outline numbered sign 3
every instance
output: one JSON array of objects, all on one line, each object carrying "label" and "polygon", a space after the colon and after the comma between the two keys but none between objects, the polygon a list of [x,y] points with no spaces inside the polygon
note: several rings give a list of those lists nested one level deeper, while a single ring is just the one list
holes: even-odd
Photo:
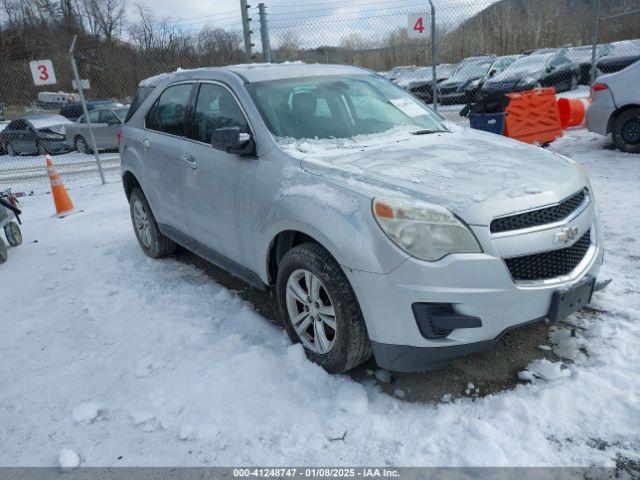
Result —
[{"label": "numbered sign 3", "polygon": [[52,61],[47,59],[48,60],[38,60],[30,62],[30,67],[35,85],[49,85],[56,84],[56,78],[53,67]]},{"label": "numbered sign 3", "polygon": [[425,13],[414,13],[408,15],[407,33],[409,38],[419,38],[424,39],[429,38],[430,34],[429,28],[430,22],[429,15]]}]

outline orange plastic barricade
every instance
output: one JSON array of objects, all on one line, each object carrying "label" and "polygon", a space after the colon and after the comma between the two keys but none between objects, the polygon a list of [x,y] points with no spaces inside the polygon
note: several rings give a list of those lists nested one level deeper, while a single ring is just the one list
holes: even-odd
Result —
[{"label": "orange plastic barricade", "polygon": [[558,98],[558,103],[561,125],[564,128],[572,127],[581,125],[585,119],[585,115],[589,102],[587,98]]},{"label": "orange plastic barricade", "polygon": [[562,136],[563,132],[560,120],[560,116],[554,88],[542,88],[523,92],[507,94],[510,102],[506,110],[507,114],[505,129],[505,135],[524,142],[544,144],[549,143]]}]

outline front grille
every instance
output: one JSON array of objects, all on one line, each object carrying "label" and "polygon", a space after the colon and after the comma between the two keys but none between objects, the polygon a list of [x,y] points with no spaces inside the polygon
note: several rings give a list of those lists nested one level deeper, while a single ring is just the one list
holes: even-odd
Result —
[{"label": "front grille", "polygon": [[576,243],[569,247],[557,250],[536,254],[504,259],[514,281],[520,281],[546,280],[569,274],[575,269],[585,256],[591,243],[591,232],[587,231]]},{"label": "front grille", "polygon": [[557,222],[564,219],[577,209],[583,203],[586,193],[582,190],[557,205],[527,212],[522,213],[496,219],[491,222],[490,229],[491,233],[497,233],[533,227]]}]

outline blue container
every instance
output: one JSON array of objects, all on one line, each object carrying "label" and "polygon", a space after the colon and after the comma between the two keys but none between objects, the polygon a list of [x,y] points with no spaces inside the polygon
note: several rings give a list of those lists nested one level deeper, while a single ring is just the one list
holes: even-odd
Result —
[{"label": "blue container", "polygon": [[502,112],[501,113],[483,114],[471,114],[469,117],[471,128],[481,130],[500,135],[503,135],[505,122],[506,113]]}]

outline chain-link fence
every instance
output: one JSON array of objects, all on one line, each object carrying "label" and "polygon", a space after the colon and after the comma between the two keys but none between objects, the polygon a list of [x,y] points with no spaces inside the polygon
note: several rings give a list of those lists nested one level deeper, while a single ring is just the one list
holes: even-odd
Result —
[{"label": "chain-link fence", "polygon": [[[428,2],[416,2],[405,5],[387,0],[359,0],[353,4],[332,0],[315,1],[311,3],[266,5],[266,20],[260,25],[257,5],[248,6],[254,47],[253,61],[259,62],[268,57],[259,45],[267,38],[272,62],[294,61],[359,65],[375,70],[430,104],[437,95],[437,109],[450,119],[455,120],[462,105],[497,95],[540,87],[554,87],[559,94],[586,98],[593,75],[617,71],[640,58],[639,0],[538,0],[527,2],[511,0],[433,0],[435,19]],[[164,72],[185,68],[227,65],[247,61],[240,14],[226,25],[198,21],[198,30],[181,28],[179,23],[155,20],[141,8],[138,20],[126,26],[126,34],[104,29],[89,33],[84,23],[69,25],[61,21],[25,27],[26,17],[19,21],[14,16],[0,17],[0,186],[27,193],[49,191],[44,155],[49,152],[68,187],[100,184],[98,161],[108,182],[119,180],[118,131],[140,80]],[[73,80],[69,50],[74,35],[79,35],[75,53],[79,73],[98,150],[97,155]],[[55,72],[48,72],[46,63],[34,66],[42,77],[55,74],[56,84],[35,86],[29,62],[50,59]],[[594,71],[592,59],[594,34],[597,40]]]},{"label": "chain-link fence", "polygon": [[271,54],[274,61],[293,61],[354,64],[370,68],[379,72],[427,103],[432,103],[436,94],[436,108],[450,120],[459,119],[457,113],[463,105],[506,94],[544,87],[553,87],[560,96],[588,97],[592,76],[619,70],[640,58],[640,23],[637,15],[640,1],[576,1],[538,0],[526,2],[484,0],[468,1],[464,0],[434,1],[435,31],[431,28],[432,12],[428,1],[404,9],[390,6],[388,2],[373,0],[367,13],[350,13],[347,3],[336,15],[321,4],[309,5],[293,18],[291,12],[275,6],[268,11]]}]

